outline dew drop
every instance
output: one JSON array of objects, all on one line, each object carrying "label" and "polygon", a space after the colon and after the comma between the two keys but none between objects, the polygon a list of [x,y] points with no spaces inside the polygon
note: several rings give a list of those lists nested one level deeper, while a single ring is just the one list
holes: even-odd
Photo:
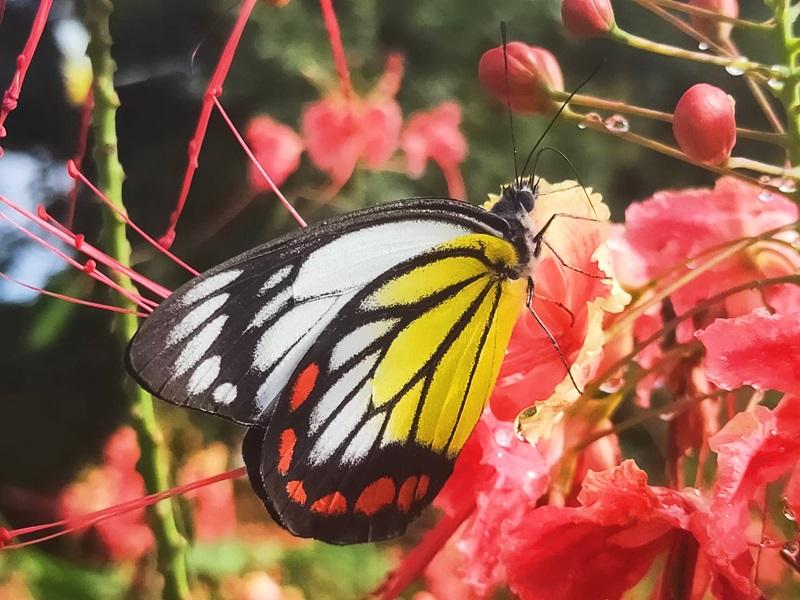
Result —
[{"label": "dew drop", "polygon": [[497,445],[503,448],[510,448],[513,443],[514,439],[514,435],[513,431],[509,428],[502,427],[496,430],[494,434],[494,438]]},{"label": "dew drop", "polygon": [[770,192],[766,191],[761,191],[758,196],[758,200],[765,203],[770,202],[773,198],[773,196]]},{"label": "dew drop", "polygon": [[630,127],[628,120],[624,117],[618,114],[614,114],[606,119],[603,123],[606,128],[611,131],[618,132],[625,132],[629,131]]},{"label": "dew drop", "polygon": [[602,118],[598,113],[594,112],[589,112],[584,116],[583,120],[578,127],[585,128],[590,124],[602,123]]},{"label": "dew drop", "polygon": [[778,188],[780,192],[787,193],[793,193],[797,191],[797,186],[795,180],[790,178],[785,178],[779,183]]},{"label": "dew drop", "polygon": [[771,177],[768,175],[761,175],[758,180],[760,184],[765,185],[769,185],[773,182],[772,181]]},{"label": "dew drop", "polygon": [[774,541],[771,537],[763,536],[760,541],[759,546],[762,548],[767,548],[773,545]]},{"label": "dew drop", "polygon": [[795,522],[797,521],[797,517],[793,510],[788,502],[784,501],[783,515],[788,521]]},{"label": "dew drop", "polygon": [[704,42],[700,42],[698,45],[698,49],[701,51],[706,51],[709,49],[709,45],[708,44]]},{"label": "dew drop", "polygon": [[785,82],[781,79],[773,77],[768,80],[767,85],[772,89],[776,91],[780,91],[785,87]]},{"label": "dew drop", "polygon": [[736,59],[724,68],[728,73],[733,76],[740,76],[744,74],[748,61],[747,57],[742,56]]},{"label": "dew drop", "polygon": [[796,571],[800,571],[798,561],[798,557],[800,554],[800,545],[796,540],[791,542],[786,542],[782,547],[780,551],[780,555],[782,559]]}]

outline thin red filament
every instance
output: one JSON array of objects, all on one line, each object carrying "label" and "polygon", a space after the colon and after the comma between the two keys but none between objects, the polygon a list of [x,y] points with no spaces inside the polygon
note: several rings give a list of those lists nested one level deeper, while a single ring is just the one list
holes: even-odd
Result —
[{"label": "thin red filament", "polygon": [[352,83],[344,49],[341,38],[341,34],[336,15],[332,4],[332,0],[320,0],[323,17],[331,46],[336,69],[340,82],[341,90],[344,97],[349,100],[353,95]]},{"label": "thin red filament", "polygon": [[251,150],[216,97],[213,100],[224,121],[228,126],[237,141],[243,149],[246,154],[289,213],[301,227],[307,227],[307,224],[282,193]]},{"label": "thin red filament", "polygon": [[12,277],[4,272],[0,272],[0,277],[17,285],[44,295],[79,305],[125,314],[134,314],[140,317],[146,317],[148,313],[144,313],[129,309],[112,305],[94,302],[59,293],[54,292],[35,286],[25,283]]},{"label": "thin red filament", "polygon": [[189,272],[194,276],[199,275],[199,271],[194,269],[161,245],[153,238],[146,233],[130,219],[126,211],[115,205],[105,194],[83,175],[74,161],[70,160],[67,163],[67,171],[70,177],[83,183],[127,225],[137,233],[149,244],[158,251]]},{"label": "thin red filament", "polygon": [[224,82],[227,76],[246,24],[258,0],[244,0],[241,7],[236,21],[207,87],[203,98],[203,102],[194,135],[188,145],[188,163],[184,175],[176,207],[170,216],[167,229],[158,241],[164,248],[169,248],[174,241],[177,224],[186,202],[198,161],[213,106],[213,100],[221,95]]},{"label": "thin red filament", "polygon": [[[129,512],[139,510],[175,496],[187,493],[197,489],[223,481],[237,478],[246,474],[246,469],[242,467],[199,480],[161,492],[155,493],[135,499],[117,504],[113,506],[73,518],[60,520],[45,524],[9,530],[0,527],[0,550],[11,550],[43,542],[86,528],[113,517]],[[37,537],[16,543],[8,543],[15,538],[32,534],[42,534]],[[50,533],[45,533],[53,530],[57,530]]]},{"label": "thin red filament", "polygon": [[[94,106],[94,95],[93,90],[91,87],[88,92],[82,108],[79,129],[78,141],[75,155],[72,160],[78,170],[80,169],[86,152],[88,141],[88,137]],[[67,229],[71,229],[73,225],[75,212],[77,203],[78,185],[78,181],[75,179],[69,193],[68,198],[66,214],[64,220],[64,224]]]}]

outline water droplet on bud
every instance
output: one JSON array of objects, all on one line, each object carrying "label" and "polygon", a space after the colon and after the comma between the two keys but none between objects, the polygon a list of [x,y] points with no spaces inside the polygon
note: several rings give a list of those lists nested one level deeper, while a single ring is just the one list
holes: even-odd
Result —
[{"label": "water droplet on bud", "polygon": [[771,184],[772,180],[770,176],[768,175],[763,175],[758,178],[759,183],[764,184],[762,185],[767,185]]},{"label": "water droplet on bud", "polygon": [[772,89],[776,91],[780,91],[784,88],[785,84],[783,80],[773,77],[768,80],[767,85]]},{"label": "water droplet on bud", "polygon": [[624,117],[618,114],[614,114],[606,119],[603,123],[606,129],[616,132],[625,132],[629,131],[630,127],[628,120]]},{"label": "water droplet on bud", "polygon": [[773,195],[770,192],[766,191],[761,191],[758,196],[758,200],[762,202],[769,202],[773,199]]},{"label": "water droplet on bud", "polygon": [[701,51],[706,51],[709,49],[709,45],[708,44],[704,42],[700,42],[698,45],[698,49]]},{"label": "water droplet on bud", "polygon": [[800,566],[798,563],[798,559],[800,556],[800,544],[796,541],[792,541],[790,542],[786,542],[782,547],[780,551],[781,558],[796,571],[800,572]]},{"label": "water droplet on bud", "polygon": [[793,193],[797,191],[797,186],[795,180],[790,178],[785,178],[779,183],[778,188],[780,192],[787,193]]},{"label": "water droplet on bud", "polygon": [[745,57],[743,56],[736,59],[729,64],[725,69],[730,75],[735,76],[739,76],[743,75],[747,67],[747,63],[750,61]]},{"label": "water droplet on bud", "polygon": [[789,521],[795,522],[797,521],[797,517],[792,508],[786,500],[784,500],[783,516]]}]

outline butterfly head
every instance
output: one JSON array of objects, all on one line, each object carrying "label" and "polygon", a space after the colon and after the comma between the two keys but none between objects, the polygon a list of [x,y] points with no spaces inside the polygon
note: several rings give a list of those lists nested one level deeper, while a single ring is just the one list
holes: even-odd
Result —
[{"label": "butterfly head", "polygon": [[538,184],[516,183],[503,188],[501,198],[493,207],[492,211],[508,219],[510,218],[519,220],[526,221],[528,215],[533,209],[538,192]]}]

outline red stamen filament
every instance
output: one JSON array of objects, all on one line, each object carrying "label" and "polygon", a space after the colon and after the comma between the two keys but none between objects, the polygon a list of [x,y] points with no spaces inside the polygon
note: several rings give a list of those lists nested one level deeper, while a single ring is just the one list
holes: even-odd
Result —
[{"label": "red stamen filament", "polygon": [[340,80],[341,90],[344,97],[349,100],[353,94],[352,84],[348,67],[337,18],[332,4],[332,0],[320,0],[323,17],[331,46],[337,73]]},{"label": "red stamen filament", "polygon": [[[94,107],[94,97],[93,90],[91,87],[88,92],[82,108],[79,130],[78,142],[76,152],[72,161],[80,170],[87,148],[89,130]],[[78,183],[75,179],[68,195],[68,201],[66,214],[64,220],[64,224],[68,229],[72,228],[77,203]]]},{"label": "red stamen filament", "polygon": [[67,171],[70,177],[83,183],[127,225],[137,233],[149,244],[158,251],[162,253],[178,265],[188,271],[194,276],[199,275],[199,271],[195,270],[168,250],[161,245],[153,238],[146,233],[137,225],[131,220],[126,211],[117,206],[79,170],[74,161],[70,160],[67,163]]},{"label": "red stamen filament", "polygon": [[134,310],[106,304],[89,301],[74,297],[54,292],[25,283],[12,277],[4,272],[0,272],[1,277],[17,285],[41,294],[76,304],[124,314],[134,314],[140,317],[146,317],[147,313],[141,313]]},{"label": "red stamen filament", "polygon": [[298,224],[302,227],[307,227],[307,224],[285,197],[260,163],[239,132],[217,98],[215,96],[213,100],[218,110],[234,136],[250,160],[254,165],[283,205]]},{"label": "red stamen filament", "polygon": [[0,219],[4,220],[8,222],[17,229],[40,245],[48,250],[78,270],[83,272],[121,294],[132,302],[148,312],[152,312],[151,304],[154,306],[158,305],[145,298],[127,291],[103,273],[96,270],[96,264],[92,259],[83,265],[39,236],[35,234],[23,226],[17,223],[4,214],[0,212]]},{"label": "red stamen filament", "polygon": [[17,57],[16,68],[9,86],[5,92],[0,105],[0,138],[5,136],[4,123],[9,114],[16,108],[26,74],[41,37],[44,28],[47,22],[53,0],[41,0],[34,18],[29,35],[21,54]]},{"label": "red stamen filament", "polygon": [[84,240],[83,236],[74,234],[49,215],[41,206],[37,208],[38,215],[34,215],[28,211],[16,205],[4,196],[0,195],[0,202],[5,204],[24,217],[69,245],[93,259],[98,263],[106,266],[112,270],[123,274],[155,294],[163,298],[168,297],[171,292],[166,288],[139,274],[110,257]]},{"label": "red stamen filament", "polygon": [[213,99],[221,95],[223,84],[226,78],[246,24],[258,0],[244,0],[236,21],[207,87],[203,98],[203,102],[194,135],[188,146],[188,163],[185,172],[175,210],[171,213],[167,230],[159,240],[160,244],[166,248],[170,247],[174,240],[178,220],[183,210],[192,182],[194,173],[198,166],[198,161],[213,106]]},{"label": "red stamen filament", "polygon": [[[210,477],[206,478],[167,490],[117,504],[113,506],[73,518],[60,520],[45,524],[10,530],[0,529],[0,551],[16,549],[56,538],[91,526],[118,515],[138,510],[178,495],[187,493],[199,488],[223,481],[237,478],[246,474],[246,469],[241,467]],[[9,540],[20,536],[44,532],[59,528],[63,528],[58,531],[29,540],[12,544],[4,545],[3,540]]]}]

